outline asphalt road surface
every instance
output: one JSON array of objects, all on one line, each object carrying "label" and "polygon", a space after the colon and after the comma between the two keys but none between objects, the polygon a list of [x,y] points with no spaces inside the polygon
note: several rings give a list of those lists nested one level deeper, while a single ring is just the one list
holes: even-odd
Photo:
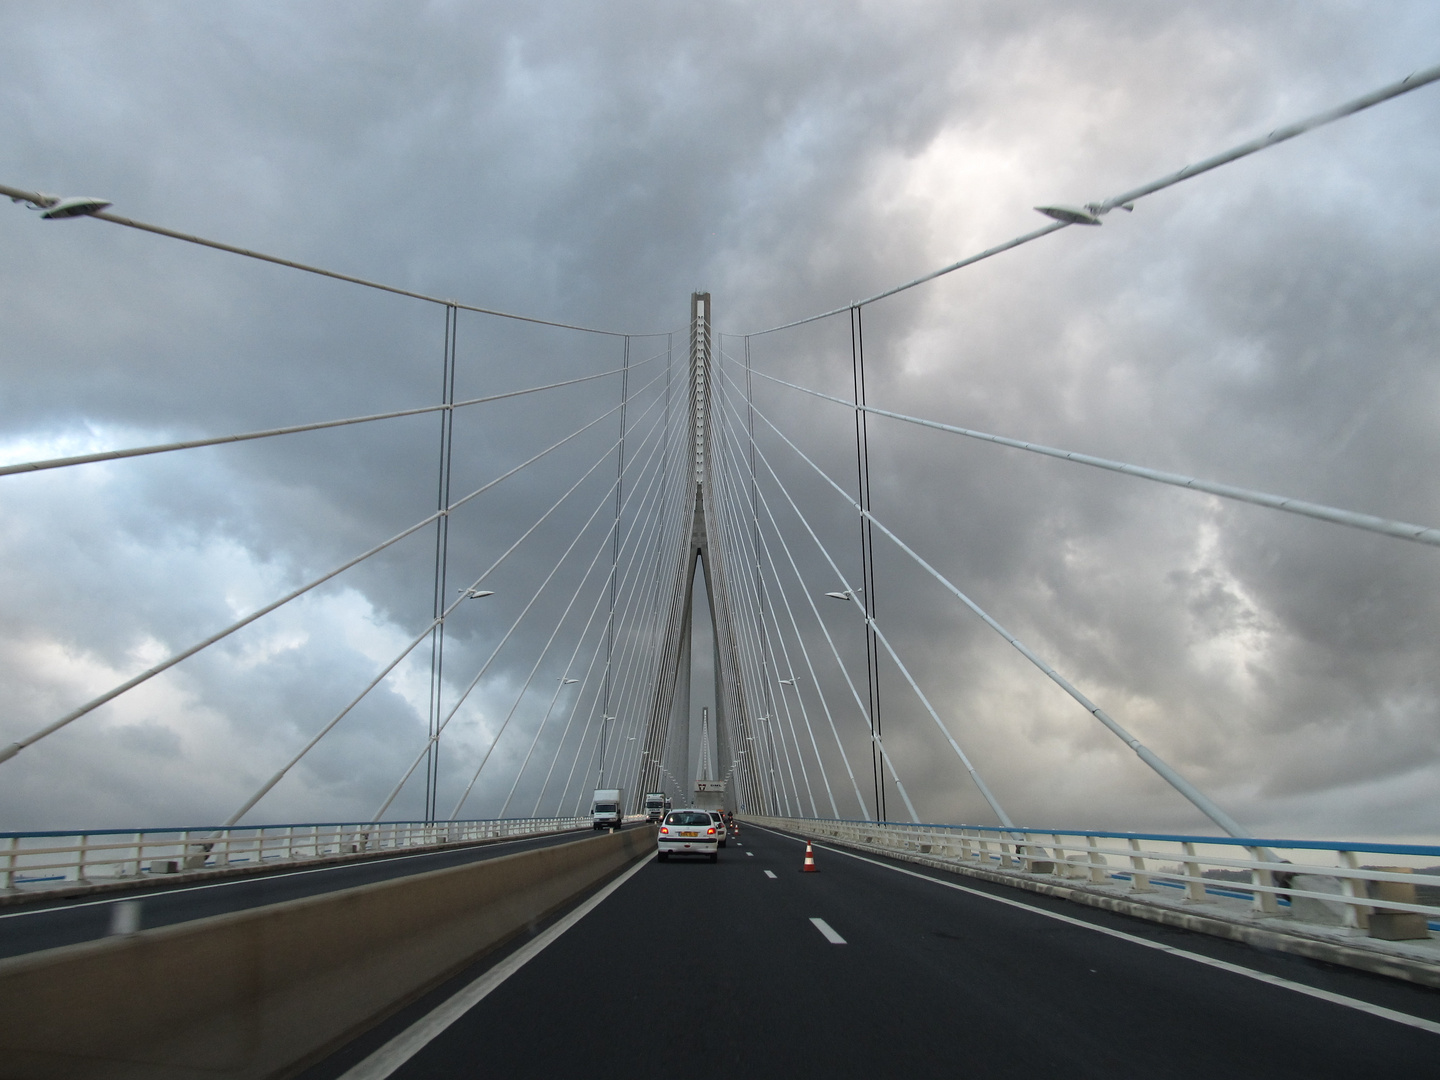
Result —
[{"label": "asphalt road surface", "polygon": [[592,837],[594,831],[587,829],[547,837],[527,838],[431,852],[402,854],[320,867],[285,869],[278,867],[270,873],[142,889],[105,893],[103,897],[60,899],[0,909],[0,957],[8,957],[104,937],[113,931],[117,904],[128,901],[140,905],[125,916],[139,921],[128,928],[139,929],[179,923],[483,860],[530,849]]},{"label": "asphalt road surface", "polygon": [[[800,874],[804,842],[747,827],[713,865],[705,861],[648,862],[609,896],[399,1066],[395,1078],[556,1077],[685,1080],[709,1077],[1205,1077],[1440,1076],[1440,992],[1171,929],[906,864],[817,847],[818,874]],[[433,1027],[436,1006],[499,959],[494,956],[306,1073],[307,1080],[388,1076],[369,1055],[416,1024]],[[1369,1006],[1419,1019],[1429,1030],[1365,1011]],[[1296,986],[1340,996],[1319,1000]]]}]

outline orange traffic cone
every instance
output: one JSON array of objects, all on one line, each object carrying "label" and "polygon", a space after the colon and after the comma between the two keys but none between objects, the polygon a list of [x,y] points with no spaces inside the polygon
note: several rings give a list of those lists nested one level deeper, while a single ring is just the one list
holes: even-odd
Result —
[{"label": "orange traffic cone", "polygon": [[802,872],[810,873],[817,872],[811,843],[807,842],[806,850],[802,867]]}]

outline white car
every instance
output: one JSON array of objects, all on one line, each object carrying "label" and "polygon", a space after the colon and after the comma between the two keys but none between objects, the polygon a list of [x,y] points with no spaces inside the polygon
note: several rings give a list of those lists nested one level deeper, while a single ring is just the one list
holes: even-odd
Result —
[{"label": "white car", "polygon": [[678,810],[667,814],[659,830],[657,859],[663,863],[672,855],[705,855],[713,862],[718,862],[719,831],[707,812],[698,810]]},{"label": "white car", "polygon": [[719,838],[718,847],[723,848],[727,846],[728,831],[723,814],[719,811],[707,811],[715,826]]}]

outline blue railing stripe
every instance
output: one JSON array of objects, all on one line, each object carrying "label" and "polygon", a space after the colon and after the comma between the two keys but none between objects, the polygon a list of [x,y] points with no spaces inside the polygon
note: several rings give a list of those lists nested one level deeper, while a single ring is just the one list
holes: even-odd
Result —
[{"label": "blue railing stripe", "polygon": [[1440,857],[1440,846],[1341,841],[1321,841],[1178,834],[1127,832],[1065,828],[1050,828],[987,826],[898,822],[880,822],[848,819],[794,818],[789,820],[878,828],[887,827],[902,829],[966,829],[994,834],[1000,838],[1018,833],[1029,835],[1093,836],[1099,838],[1148,840],[1198,843],[1244,847],[1259,846],[1277,848],[1371,852],[1379,854],[1408,854]]}]

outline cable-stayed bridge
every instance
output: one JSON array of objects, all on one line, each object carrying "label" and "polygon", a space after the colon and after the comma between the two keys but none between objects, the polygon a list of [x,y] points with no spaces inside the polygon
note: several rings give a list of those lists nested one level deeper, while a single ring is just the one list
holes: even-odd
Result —
[{"label": "cable-stayed bridge", "polygon": [[[423,544],[427,618],[294,745],[256,747],[260,781],[212,820],[185,827],[8,833],[0,850],[0,979],[13,1005],[0,1035],[9,1075],[455,1075],[477,1059],[518,1074],[631,1071],[634,1062],[689,1070],[943,1072],[957,1059],[926,1032],[938,1011],[988,1034],[984,1075],[1030,1074],[1073,1052],[1094,1072],[1116,1055],[1174,1068],[1173,1054],[1127,1048],[1138,1027],[1158,1047],[1224,1024],[1228,1037],[1181,1049],[1182,1073],[1248,1066],[1255,1076],[1371,1069],[1377,1060],[1430,1061],[1440,1025],[1440,961],[1428,933],[1440,915],[1440,848],[1258,836],[943,569],[940,557],[875,510],[870,459],[881,421],[1224,499],[1418,546],[1440,546],[1440,529],[948,423],[871,403],[866,381],[867,312],[898,294],[1066,229],[1095,226],[1151,195],[1440,79],[1436,68],[1094,203],[1040,207],[1044,226],[860,301],[749,333],[721,333],[709,292],[692,293],[676,330],[639,334],[524,316],[371,281],[122,217],[101,200],[0,187],[47,218],[92,218],[441,309],[440,400],[381,412],[4,465],[0,479],[428,416],[435,508],[38,726],[11,735],[0,770],[21,771],[51,740],[76,739],[112,704],[346,575]],[[1193,833],[1120,832],[1015,819],[906,643],[906,609],[885,607],[888,559],[998,638],[1197,814]],[[265,808],[353,726],[376,692],[408,674],[425,679],[424,724],[363,820],[276,822]],[[596,369],[489,394],[463,394],[463,334],[483,319],[602,341],[611,359]],[[653,866],[654,831],[639,820],[649,793],[740,815],[718,866]],[[848,319],[849,392],[786,379],[755,361],[764,344]],[[469,478],[465,421],[478,410],[530,407],[536,445],[480,483]],[[485,500],[524,486],[544,492],[474,566],[468,529]],[[985,816],[936,823],[913,776],[935,758]],[[629,827],[594,836],[592,795],[619,788]],[[847,444],[843,472],[807,443],[809,411]],[[536,1017],[560,1009],[578,1038],[549,1040]],[[499,627],[477,637],[456,626],[482,610],[504,611]],[[802,842],[819,848],[820,876],[797,878]]]}]

